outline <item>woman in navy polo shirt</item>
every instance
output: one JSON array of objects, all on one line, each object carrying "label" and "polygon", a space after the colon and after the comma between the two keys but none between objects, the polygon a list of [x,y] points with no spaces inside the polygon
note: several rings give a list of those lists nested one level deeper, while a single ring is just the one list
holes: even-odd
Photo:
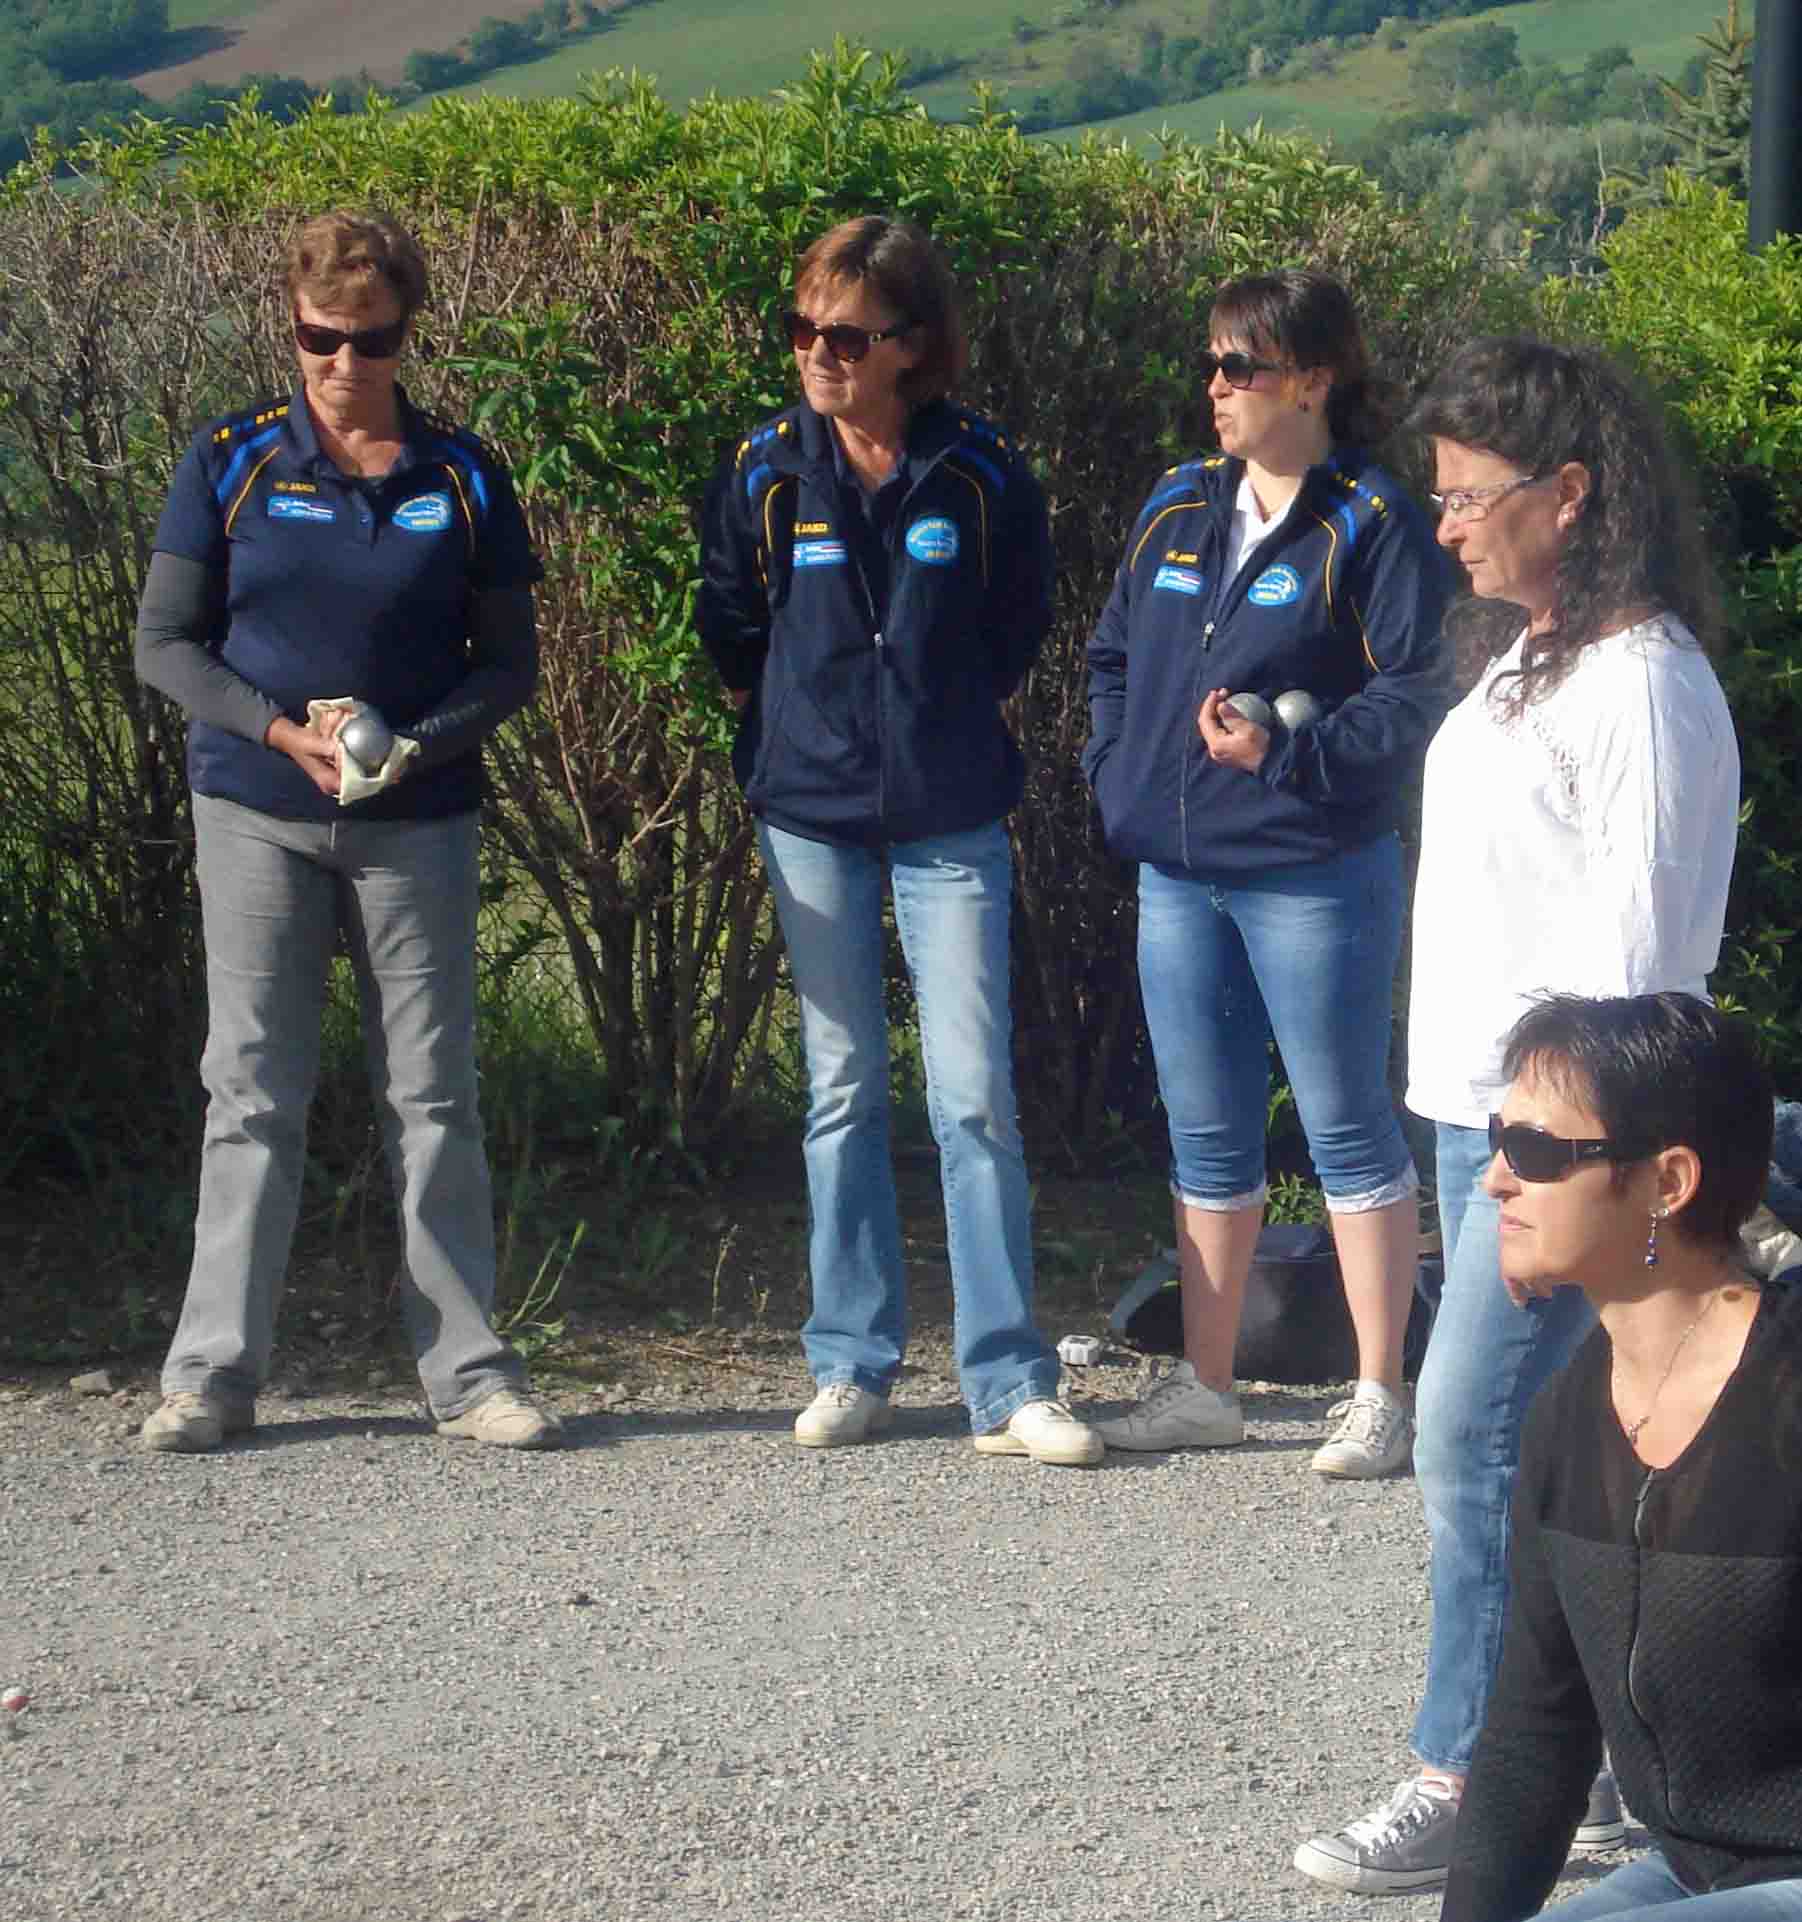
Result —
[{"label": "woman in navy polo shirt", "polygon": [[812,1313],[802,1339],[819,1392],[795,1424],[796,1441],[815,1448],[863,1441],[885,1426],[907,1336],[903,1260],[890,1155],[882,900],[888,890],[912,980],[944,1196],[961,1380],[979,1450],[1069,1465],[1098,1462],[1102,1444],[1055,1399],[1060,1367],[1033,1323],[1028,1180],[1014,1111],[1009,1022],[1010,849],[1003,818],[1022,792],[1022,760],[999,711],[1036,656],[1050,620],[1050,549],[1044,498],[1004,434],[946,398],[968,358],[951,279],[924,234],[903,222],[870,215],[830,230],[802,256],[785,325],[803,398],[752,432],[724,462],[704,506],[699,631],[742,715],[733,761],[758,826],[798,994],[811,1094],[804,1151],[811,1208]]},{"label": "woman in navy polo shirt", "polygon": [[[1416,1175],[1387,1089],[1386,1066],[1404,900],[1397,824],[1405,791],[1448,701],[1439,634],[1447,577],[1425,520],[1363,448],[1377,436],[1357,315],[1343,287],[1321,273],[1293,270],[1238,279],[1216,295],[1203,367],[1221,452],[1168,470],[1138,517],[1089,653],[1092,733],[1084,759],[1112,849],[1139,862],[1139,975],[1170,1133],[1186,1359],[1131,1413],[1099,1426],[1110,1447],[1232,1446],[1245,1434],[1231,1379],[1240,1311],[1264,1210],[1269,1034],[1279,1045],[1326,1200],[1359,1352],[1359,1380],[1311,1465],[1330,1477],[1381,1476],[1408,1460],[1410,1428],[1400,1399],[1403,1342],[1417,1263]],[[1311,696],[1312,716],[1283,696]]]},{"label": "woman in navy polo shirt", "polygon": [[[179,464],[160,525],[138,620],[137,670],[190,717],[188,757],[208,966],[209,1032],[201,1073],[209,1093],[192,1272],[145,1444],[160,1451],[198,1452],[253,1426],[299,1203],[326,974],[340,936],[357,975],[370,1073],[402,1219],[404,1311],[439,1433],[520,1448],[552,1444],[558,1425],[525,1396],[522,1363],[490,1326],[495,1246],[474,1061],[477,830],[483,738],[530,697],[537,670],[531,585],[542,576],[506,473],[475,438],[420,413],[397,384],[397,364],[428,282],[414,239],[384,216],[338,212],[308,221],[289,247],[285,282],[300,378],[290,397],[207,424]],[[365,703],[384,725],[338,734]]]}]

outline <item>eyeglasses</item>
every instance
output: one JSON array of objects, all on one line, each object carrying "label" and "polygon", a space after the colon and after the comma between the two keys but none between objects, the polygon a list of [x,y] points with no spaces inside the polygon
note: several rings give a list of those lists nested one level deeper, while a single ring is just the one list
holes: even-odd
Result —
[{"label": "eyeglasses", "polygon": [[1511,493],[1540,483],[1550,476],[1535,474],[1510,481],[1474,489],[1453,489],[1443,493],[1429,493],[1428,497],[1438,517],[1475,522],[1486,518],[1496,505]]},{"label": "eyeglasses", "polygon": [[392,358],[400,352],[406,337],[408,322],[404,319],[382,326],[348,332],[303,321],[296,315],[293,320],[293,333],[298,346],[308,354],[327,358],[335,356],[347,342],[358,358],[375,359]]},{"label": "eyeglasses", "polygon": [[1232,351],[1219,355],[1207,350],[1199,355],[1197,365],[1205,384],[1211,384],[1216,372],[1220,373],[1231,387],[1238,390],[1249,389],[1260,371],[1281,371],[1280,365],[1237,351]]},{"label": "eyeglasses", "polygon": [[1500,1154],[1513,1174],[1524,1183],[1547,1183],[1559,1181],[1585,1162],[1598,1159],[1629,1161],[1641,1158],[1641,1153],[1606,1139],[1574,1139],[1557,1136],[1522,1123],[1506,1124],[1497,1113],[1488,1116],[1488,1144],[1492,1156]]},{"label": "eyeglasses", "polygon": [[798,352],[809,352],[817,339],[823,338],[829,353],[841,363],[853,364],[863,361],[872,346],[882,341],[903,336],[914,329],[918,322],[907,320],[885,329],[871,330],[845,323],[833,323],[822,326],[794,309],[781,313],[779,324],[791,348]]}]

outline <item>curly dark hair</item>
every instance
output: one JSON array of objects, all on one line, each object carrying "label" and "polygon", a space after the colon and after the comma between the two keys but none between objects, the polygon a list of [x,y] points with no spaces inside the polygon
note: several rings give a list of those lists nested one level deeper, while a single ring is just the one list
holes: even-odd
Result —
[{"label": "curly dark hair", "polygon": [[1209,313],[1210,336],[1240,339],[1255,352],[1274,355],[1305,371],[1324,366],[1334,375],[1326,406],[1327,425],[1333,439],[1372,448],[1384,438],[1392,422],[1384,393],[1371,372],[1357,310],[1347,289],[1330,275],[1313,269],[1289,268],[1241,277],[1220,286]]},{"label": "curly dark hair", "polygon": [[[1628,611],[1647,605],[1677,615],[1706,649],[1719,628],[1719,591],[1697,494],[1674,450],[1668,418],[1659,402],[1615,362],[1589,347],[1558,345],[1524,335],[1473,340],[1430,382],[1404,424],[1421,435],[1499,456],[1528,474],[1549,475],[1573,461],[1588,469],[1589,491],[1560,551],[1552,626],[1525,641],[1519,672],[1497,690],[1504,710],[1514,717],[1559,686],[1584,648],[1615,629]],[[1461,607],[1455,621],[1462,650],[1487,663],[1506,651],[1521,628],[1518,616],[1493,604]]]}]

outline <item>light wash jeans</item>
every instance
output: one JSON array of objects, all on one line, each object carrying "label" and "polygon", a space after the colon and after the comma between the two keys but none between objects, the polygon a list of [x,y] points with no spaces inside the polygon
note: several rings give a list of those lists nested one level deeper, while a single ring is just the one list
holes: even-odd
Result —
[{"label": "light wash jeans", "polygon": [[1385,1206],[1414,1193],[1418,1182],[1387,1085],[1393,985],[1402,925],[1403,881],[1398,840],[1389,834],[1324,861],[1219,879],[1146,863],[1139,871],[1138,965],[1141,990],[1171,1139],[1173,1190],[1187,1203],[1228,1213],[1263,1200],[1270,1034],[1274,1033],[1329,1208],[1350,1213]]},{"label": "light wash jeans", "polygon": [[1691,1893],[1678,1881],[1661,1852],[1655,1849],[1617,1869],[1592,1886],[1540,1913],[1551,1922],[1601,1922],[1601,1918],[1637,1918],[1677,1902],[1685,1906],[1684,1922],[1802,1922],[1802,1879],[1786,1879],[1702,1894]]},{"label": "light wash jeans", "polygon": [[1490,1158],[1486,1132],[1440,1122],[1436,1127],[1438,1199],[1444,1251],[1443,1290],[1417,1389],[1414,1466],[1429,1525],[1432,1611],[1426,1687],[1411,1739],[1415,1755],[1426,1764],[1460,1773],[1467,1772],[1499,1659],[1507,1592],[1506,1563],[1510,1509],[1524,1416],[1539,1388],[1565,1364],[1595,1323],[1586,1297],[1574,1286],[1517,1308],[1505,1291],[1499,1268],[1498,1205],[1479,1185]]},{"label": "light wash jeans", "polygon": [[882,903],[887,883],[918,1011],[932,1129],[938,1146],[955,1308],[954,1345],[973,1429],[997,1428],[1027,1401],[1056,1394],[1060,1366],[1034,1324],[1029,1184],[1016,1120],[1010,1055],[1009,948],[1011,857],[1005,829],[994,825],[877,849],[807,839],[763,823],[759,829],[800,1006],[810,1092],[804,1151],[810,1206],[813,1309],[802,1335],[809,1367],[820,1387],[847,1381],[886,1397],[899,1371],[907,1342],[905,1278],[890,1149],[888,1028],[884,1002]]},{"label": "light wash jeans", "polygon": [[308,1111],[317,1078],[325,987],[336,938],[342,929],[359,989],[369,1074],[404,1238],[403,1308],[425,1393],[436,1416],[451,1418],[524,1375],[519,1360],[488,1324],[496,1276],[491,1191],[478,1107],[475,1050],[476,814],[419,822],[290,821],[201,794],[193,803],[208,975],[209,1032],[200,1072],[209,1093],[191,1278],[162,1379],[163,1392],[210,1392],[236,1407],[250,1403],[267,1376],[277,1314],[301,1195]]}]

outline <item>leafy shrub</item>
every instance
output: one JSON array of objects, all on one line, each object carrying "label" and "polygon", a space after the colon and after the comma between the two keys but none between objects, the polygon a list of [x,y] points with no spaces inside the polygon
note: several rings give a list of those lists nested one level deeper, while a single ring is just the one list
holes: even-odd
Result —
[{"label": "leafy shrub", "polygon": [[[33,530],[81,589],[102,570],[109,698],[156,747],[161,840],[179,876],[184,804],[167,752],[172,721],[131,684],[128,634],[148,522],[187,427],[213,405],[287,385],[279,315],[262,291],[294,212],[378,197],[418,227],[439,261],[441,297],[420,321],[422,356],[408,377],[426,402],[481,424],[510,456],[551,573],[541,596],[544,693],[495,745],[494,849],[510,875],[509,913],[519,949],[556,964],[594,1039],[611,1106],[651,1138],[718,1139],[759,1088],[787,1020],[761,870],[721,753],[727,715],[688,629],[695,561],[689,514],[715,461],[747,425],[786,401],[793,370],[764,321],[802,247],[836,218],[897,207],[934,228],[967,290],[976,352],[967,398],[1018,432],[1048,486],[1060,565],[1056,632],[1014,711],[1033,772],[1015,824],[1019,904],[1015,995],[1024,1105],[1039,1137],[1078,1151],[1112,1109],[1150,1105],[1134,978],[1132,891],[1100,845],[1075,761],[1087,727],[1082,650],[1131,517],[1159,468],[1197,441],[1201,395],[1190,369],[1210,289],[1226,275],[1287,260],[1338,270],[1359,293],[1382,365],[1408,384],[1469,330],[1519,315],[1526,295],[1387,203],[1367,177],[1303,140],[1249,134],[1142,156],[1091,141],[1077,149],[1029,143],[998,113],[939,127],[905,98],[896,65],[841,49],[775,102],[713,99],[677,114],[642,83],[612,79],[581,101],[446,100],[411,116],[314,114],[292,131],[243,109],[217,130],[146,126],[72,156],[98,191],[74,197],[49,188],[49,156],[0,205],[0,264],[35,287],[53,262],[83,262],[106,296],[88,299],[106,350],[83,368],[76,427],[105,439],[126,507],[71,459],[67,523]],[[0,371],[48,419],[77,376],[36,364],[22,336]],[[0,414],[0,461],[34,478],[39,454]],[[166,365],[173,334],[195,367],[178,381]],[[126,808],[142,784],[134,762],[116,785]],[[29,619],[20,646],[49,645]]]}]

